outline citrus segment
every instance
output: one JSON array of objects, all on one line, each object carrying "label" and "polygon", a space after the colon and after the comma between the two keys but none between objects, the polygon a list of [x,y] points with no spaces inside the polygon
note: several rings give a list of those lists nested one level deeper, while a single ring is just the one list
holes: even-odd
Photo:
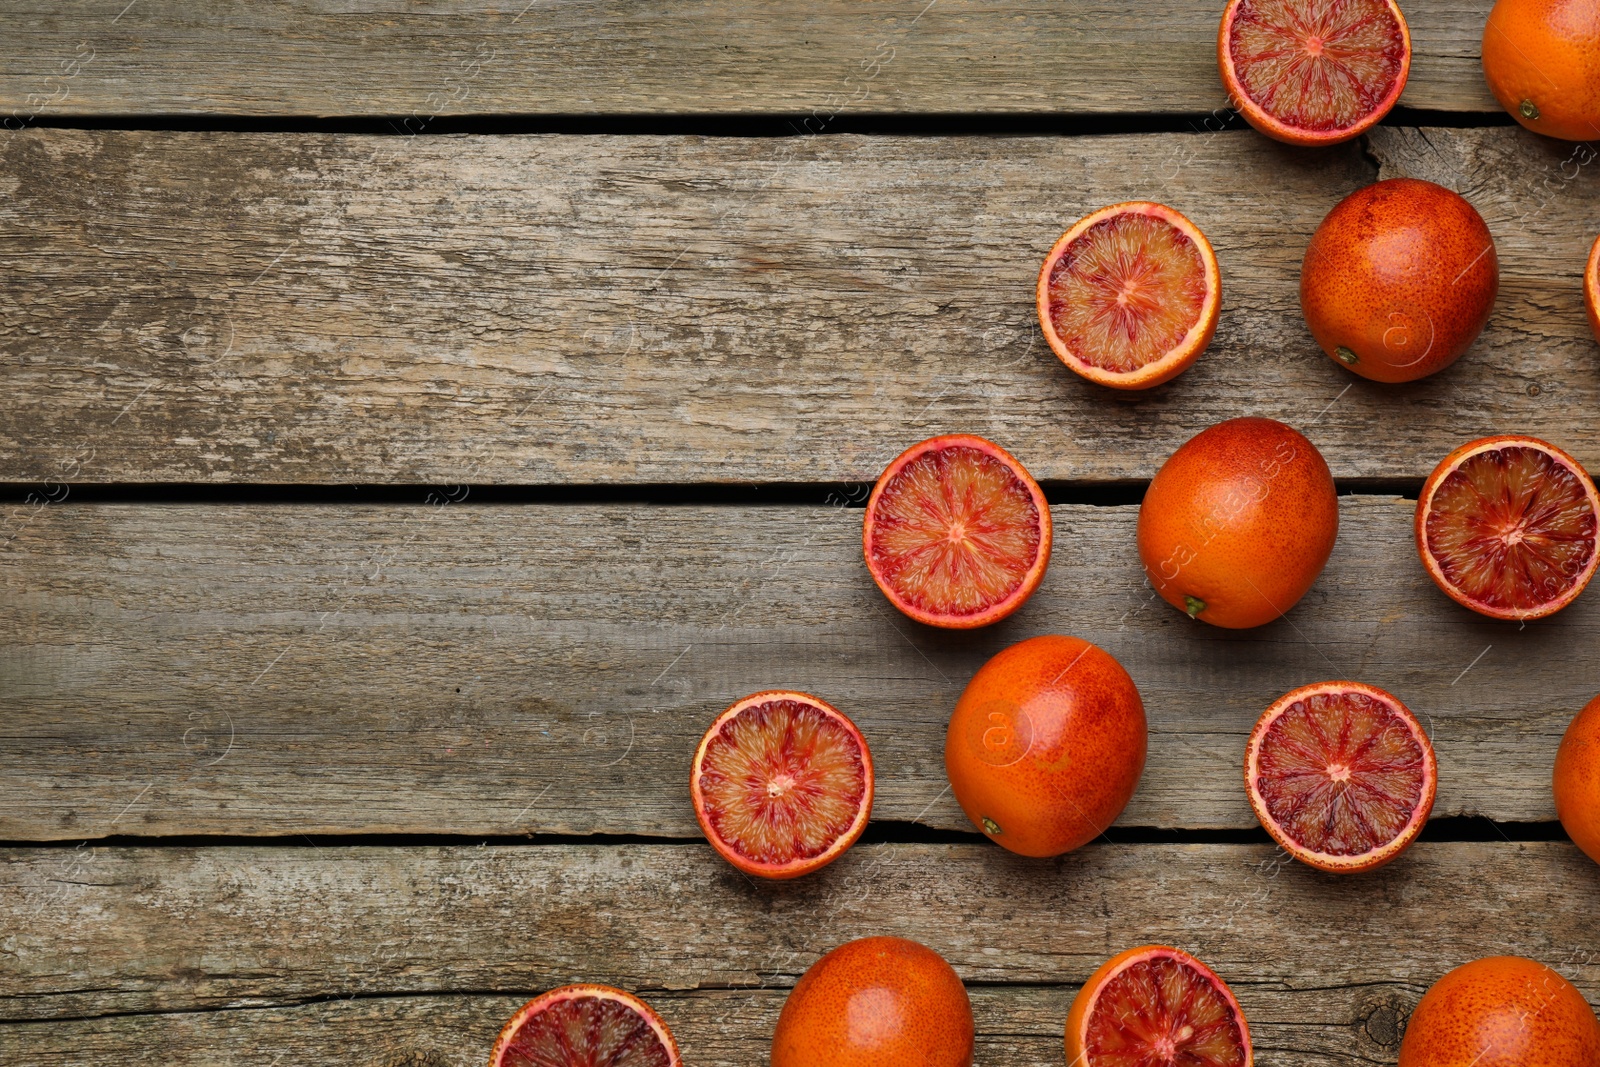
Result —
[{"label": "citrus segment", "polygon": [[1600,495],[1582,467],[1567,453],[1535,438],[1509,435],[1482,439],[1462,447],[1441,462],[1424,485],[1416,513],[1415,536],[1423,563],[1439,587],[1460,604],[1493,618],[1525,620],[1548,616],[1572,601],[1588,583],[1595,570]]},{"label": "citrus segment", "polygon": [[1194,361],[1213,337],[1220,303],[1220,276],[1213,250],[1203,234],[1183,215],[1158,203],[1136,202],[1108,206],[1078,222],[1055,243],[1040,270],[1036,298],[1042,330],[1053,351],[1068,366],[1091,381],[1123,389],[1148,388],[1170,379]]},{"label": "citrus segment", "polygon": [[1393,106],[1407,82],[1411,50],[1409,32],[1398,7],[1392,0],[1231,0],[1223,15],[1218,44],[1219,67],[1230,97],[1250,124],[1269,136],[1295,144],[1329,144],[1351,139],[1379,121]]},{"label": "citrus segment", "polygon": [[863,532],[864,556],[874,580],[894,605],[917,621],[949,628],[971,628],[997,621],[1017,609],[1038,586],[1049,559],[1052,524],[1043,492],[1013,456],[986,440],[971,435],[950,435],[921,442],[895,460],[879,479],[868,502]]},{"label": "citrus segment", "polygon": [[1248,1067],[1254,1061],[1246,1020],[1230,989],[1215,973],[1188,953],[1162,946],[1148,946],[1127,951],[1104,964],[1077,995],[1068,1017],[1066,1039],[1067,1061],[1073,1067]]},{"label": "citrus segment", "polygon": [[1432,746],[1417,720],[1399,700],[1379,688],[1351,682],[1329,682],[1297,688],[1276,701],[1258,721],[1247,746],[1245,776],[1251,805],[1264,828],[1294,857],[1322,870],[1342,872],[1373,869],[1394,858],[1416,839],[1428,818],[1436,794],[1437,772]]},{"label": "citrus segment", "polygon": [[771,878],[788,878],[814,871],[837,857],[859,838],[869,818],[874,788],[872,763],[866,743],[852,722],[824,701],[804,693],[772,691],[745,697],[719,716],[702,739],[693,763],[691,793],[700,826],[715,849],[743,872]]},{"label": "citrus segment", "polygon": [[491,1055],[490,1067],[677,1067],[681,1063],[678,1048],[668,1028],[649,1006],[627,992],[602,985],[572,985],[553,990],[527,1003],[503,1028]]}]

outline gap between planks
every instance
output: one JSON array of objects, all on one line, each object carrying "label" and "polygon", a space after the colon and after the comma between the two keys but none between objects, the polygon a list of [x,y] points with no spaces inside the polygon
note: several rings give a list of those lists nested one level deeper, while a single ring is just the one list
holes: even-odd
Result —
[{"label": "gap between planks", "polygon": [[[0,841],[0,849],[153,848],[182,849],[229,847],[363,849],[386,848],[421,848],[471,845],[519,848],[610,847],[638,845],[703,846],[704,836],[601,833],[582,835],[532,831],[525,834],[287,834],[279,836],[212,835],[119,835],[90,839]],[[1464,816],[1440,816],[1431,818],[1419,840],[1435,843],[1525,843],[1569,840],[1558,822],[1511,822]],[[1117,825],[1108,828],[1095,840],[1116,845],[1268,845],[1272,842],[1263,829],[1248,827],[1212,829]],[[970,844],[985,840],[975,828],[943,828],[902,820],[873,819],[859,843],[867,845],[940,844]]]}]

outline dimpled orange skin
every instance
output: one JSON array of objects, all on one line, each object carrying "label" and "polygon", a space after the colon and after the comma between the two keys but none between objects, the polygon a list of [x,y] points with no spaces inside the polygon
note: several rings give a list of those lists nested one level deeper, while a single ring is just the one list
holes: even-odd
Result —
[{"label": "dimpled orange skin", "polygon": [[1526,128],[1556,138],[1581,142],[1600,138],[1600,5],[1591,0],[1498,0],[1487,18],[1482,41],[1482,63],[1489,88],[1501,105]]},{"label": "dimpled orange skin", "polygon": [[1600,697],[1595,697],[1571,722],[1560,745],[1554,767],[1553,784],[1556,811],[1563,826],[1574,843],[1593,860],[1600,864]]},{"label": "dimpled orange skin", "polygon": [[1557,972],[1533,960],[1511,956],[1480,959],[1449,971],[1425,994],[1408,1020],[1399,1055],[1399,1067],[1600,1067],[1600,1024],[1580,993]]},{"label": "dimpled orange skin", "polygon": [[1338,531],[1338,500],[1330,471],[1317,449],[1302,434],[1275,420],[1254,417],[1229,420],[1203,431],[1178,449],[1156,474],[1140,506],[1137,545],[1150,584],[1167,602],[1200,620],[1226,628],[1249,628],[1272,621],[1291,608],[1311,588],[1331,553]]},{"label": "dimpled orange skin", "polygon": [[1600,238],[1597,238],[1591,249],[1584,276],[1584,290],[1586,311],[1591,328],[1597,341],[1600,342]]},{"label": "dimpled orange skin", "polygon": [[1416,380],[1448,367],[1470,347],[1488,320],[1498,291],[1498,260],[1491,235],[1481,216],[1464,198],[1440,186],[1416,179],[1389,179],[1360,189],[1337,204],[1315,231],[1303,259],[1300,292],[1303,315],[1314,338],[1332,360],[1369,379],[1390,383]]},{"label": "dimpled orange skin", "polygon": [[958,701],[948,727],[944,759],[953,794],[971,821],[996,843],[1022,856],[1051,857],[1073,850],[1095,838],[1114,822],[1136,790],[1146,758],[1147,725],[1142,702],[1132,679],[1112,655],[1086,641],[1070,636],[1048,635],[1027,639],[996,654],[976,673]]},{"label": "dimpled orange skin", "polygon": [[891,937],[871,937],[849,942],[824,955],[801,977],[782,1008],[773,1039],[770,1067],[970,1067],[973,1058],[974,1024],[968,997],[960,978],[940,955],[917,942]]}]

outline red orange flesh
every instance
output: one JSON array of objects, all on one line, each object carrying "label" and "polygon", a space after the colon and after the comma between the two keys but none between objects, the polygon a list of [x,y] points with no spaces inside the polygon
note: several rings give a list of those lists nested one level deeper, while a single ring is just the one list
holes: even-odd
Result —
[{"label": "red orange flesh", "polygon": [[1522,957],[1502,956],[1475,960],[1447,973],[1427,991],[1408,1019],[1398,1058],[1399,1067],[1593,1067],[1600,1062],[1600,1023],[1580,992],[1561,975],[1543,964]]},{"label": "red orange flesh", "polygon": [[774,1034],[770,1067],[970,1067],[973,1058],[974,1023],[968,996],[959,976],[940,955],[919,943],[892,937],[870,937],[846,943],[826,954],[806,971],[783,1005]]},{"label": "red orange flesh", "polygon": [[1066,1024],[1066,1057],[1069,1067],[1252,1067],[1253,1055],[1247,1021],[1231,990],[1210,968],[1188,953],[1167,946],[1151,945],[1127,950],[1103,964],[1083,986],[1073,1003]]},{"label": "red orange flesh", "polygon": [[1569,604],[1589,584],[1597,565],[1597,519],[1600,515],[1600,493],[1579,463],[1564,451],[1534,437],[1504,435],[1481,439],[1460,447],[1439,464],[1423,487],[1416,512],[1415,537],[1420,557],[1435,583],[1456,602],[1492,618],[1528,621],[1547,616]]},{"label": "red orange flesh", "polygon": [[1596,697],[1585,706],[1570,724],[1559,747],[1553,771],[1553,789],[1556,812],[1569,837],[1587,855],[1600,864],[1600,697]]},{"label": "red orange flesh", "polygon": [[1460,195],[1431,182],[1399,177],[1375,183],[1350,194],[1330,211],[1313,235],[1303,259],[1299,290],[1303,315],[1313,337],[1329,357],[1356,374],[1381,382],[1410,382],[1445,369],[1469,349],[1488,321],[1498,292],[1498,260],[1492,236],[1478,211]]},{"label": "red orange flesh", "polygon": [[714,721],[697,748],[691,772],[691,797],[703,832],[716,851],[745,873],[776,879],[793,878],[816,870],[837,858],[859,838],[869,819],[874,789],[873,765],[866,742],[852,722],[827,702],[806,693],[768,690],[737,701]]},{"label": "red orange flesh", "polygon": [[1041,268],[1036,289],[1036,305],[1044,337],[1060,360],[1084,378],[1116,389],[1144,389],[1166,382],[1192,364],[1213,338],[1220,304],[1220,274],[1212,247],[1198,228],[1178,211],[1152,202],[1130,202],[1108,206],[1080,220],[1055,243]]},{"label": "red orange flesh", "polygon": [[1378,868],[1403,852],[1422,831],[1436,797],[1437,769],[1432,745],[1416,718],[1395,696],[1379,688],[1355,682],[1327,682],[1297,688],[1275,701],[1259,719],[1246,746],[1245,779],[1250,803],[1262,825],[1287,852],[1311,866],[1330,872],[1355,872]]},{"label": "red orange flesh", "polygon": [[956,705],[947,730],[944,761],[954,796],[970,820],[995,842],[1016,853],[1042,858],[1073,850],[1098,836],[1117,818],[1137,788],[1146,758],[1147,724],[1142,701],[1132,679],[1113,655],[1079,638],[1047,634],[1022,641],[996,654],[974,675]]},{"label": "red orange flesh", "polygon": [[490,1057],[490,1067],[679,1067],[681,1061],[676,1042],[663,1021],[645,1002],[625,991],[602,985],[580,984],[553,989],[523,1006],[502,1030]]},{"label": "red orange flesh", "polygon": [[919,622],[946,628],[973,628],[996,622],[1018,609],[1039,585],[1050,558],[1052,528],[1048,505],[1041,489],[1011,453],[978,436],[958,434],[936,437],[917,444],[894,460],[879,478],[867,504],[863,530],[863,549],[868,569],[882,592],[898,609]]},{"label": "red orange flesh", "polygon": [[1397,4],[1390,0],[1231,0],[1225,9],[1218,37],[1219,70],[1230,98],[1252,127],[1276,139],[1297,145],[1325,145],[1352,139],[1382,119],[1397,102],[1406,83],[1412,53],[1408,28]]}]

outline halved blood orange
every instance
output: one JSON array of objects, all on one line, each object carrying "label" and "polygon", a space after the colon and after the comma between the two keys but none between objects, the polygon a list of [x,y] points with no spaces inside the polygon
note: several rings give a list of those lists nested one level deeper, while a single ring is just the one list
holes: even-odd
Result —
[{"label": "halved blood orange", "polygon": [[1199,229],[1179,212],[1155,202],[1126,202],[1103,208],[1078,221],[1050,249],[1037,279],[1036,302],[1043,335],[1060,360],[1083,377],[1098,384],[1129,390],[1149,388],[1169,380],[1191,365],[1213,338],[1220,305],[1220,274],[1213,249]]},{"label": "halved blood orange", "polygon": [[1081,989],[1070,1008],[1066,1026],[1066,1056],[1069,1067],[1252,1067],[1253,1052],[1246,1018],[1228,986],[1211,969],[1190,954],[1171,947],[1150,945],[1124,951],[1101,966]]},{"label": "halved blood orange", "polygon": [[1584,277],[1584,289],[1585,305],[1590,325],[1596,339],[1600,342],[1600,238],[1597,238],[1591,250],[1586,266]]},{"label": "halved blood orange", "polygon": [[1395,0],[1230,0],[1223,15],[1218,38],[1218,59],[1222,80],[1233,104],[1253,127],[1270,137],[1296,145],[1327,145],[1352,139],[1381,120],[1400,98],[1409,73],[1411,42],[1407,25]]},{"label": "halved blood orange", "polygon": [[579,984],[553,989],[523,1006],[503,1028],[491,1054],[490,1067],[679,1067],[681,1060],[677,1044],[664,1022],[645,1002],[625,991],[603,985]]},{"label": "halved blood orange", "polygon": [[1597,562],[1597,519],[1600,515],[1600,494],[1582,466],[1565,451],[1531,436],[1501,435],[1470,442],[1448,455],[1429,476],[1421,492],[1415,519],[1415,536],[1421,560],[1436,584],[1455,601],[1491,618],[1530,621],[1555,613],[1579,595],[1595,573]]},{"label": "halved blood orange", "polygon": [[863,551],[869,571],[884,595],[902,612],[921,623],[948,628],[973,628],[996,622],[1017,610],[1038,587],[1050,558],[1052,524],[1043,491],[1011,453],[978,436],[959,434],[929,438],[904,452],[881,474],[867,503],[863,532]]},{"label": "halved blood orange", "polygon": [[1341,873],[1370,870],[1389,862],[1410,846],[1423,829],[1435,799],[1438,772],[1431,742],[1413,714],[1393,694],[1361,682],[1333,681],[1299,687],[1276,700],[1258,720],[1247,745],[1244,774],[1249,801],[1263,827],[1291,856],[1321,870]]},{"label": "halved blood orange", "polygon": [[827,702],[803,692],[765,690],[737,701],[714,721],[697,747],[691,774],[691,795],[698,822],[714,849],[744,873],[775,879],[793,878],[816,870],[837,858],[859,838],[869,819],[874,791],[873,766],[867,744],[853,723]]}]

